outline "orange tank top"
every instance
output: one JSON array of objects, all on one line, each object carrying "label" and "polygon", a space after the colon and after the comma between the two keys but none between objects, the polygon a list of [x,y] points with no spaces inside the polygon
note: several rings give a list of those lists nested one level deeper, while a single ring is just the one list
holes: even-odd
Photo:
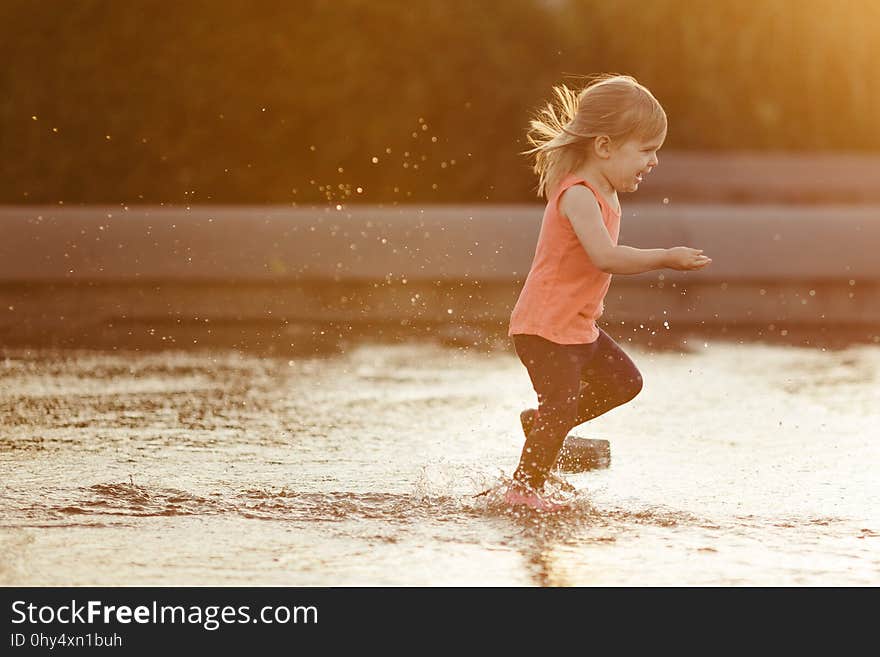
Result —
[{"label": "orange tank top", "polygon": [[599,269],[593,264],[569,221],[558,209],[558,201],[563,192],[574,184],[582,184],[590,188],[599,204],[604,223],[613,243],[617,244],[620,225],[620,213],[611,207],[601,194],[582,178],[568,174],[548,201],[543,217],[535,254],[530,270],[511,315],[508,335],[523,334],[537,335],[560,344],[574,344],[591,343],[598,339],[599,332],[595,322],[604,312],[604,298],[611,283],[611,275]]}]

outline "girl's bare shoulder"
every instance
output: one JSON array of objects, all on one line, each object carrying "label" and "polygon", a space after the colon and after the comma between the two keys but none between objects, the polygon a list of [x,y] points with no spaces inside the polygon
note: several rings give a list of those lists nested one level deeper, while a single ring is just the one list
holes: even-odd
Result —
[{"label": "girl's bare shoulder", "polygon": [[570,219],[573,216],[593,215],[594,214],[601,216],[601,207],[593,192],[587,186],[580,184],[576,184],[563,191],[560,197],[558,204],[560,210],[564,216]]}]

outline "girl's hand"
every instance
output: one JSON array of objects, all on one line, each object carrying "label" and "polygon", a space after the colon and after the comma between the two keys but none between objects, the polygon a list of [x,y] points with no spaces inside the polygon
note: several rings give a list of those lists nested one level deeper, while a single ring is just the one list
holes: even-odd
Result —
[{"label": "girl's hand", "polygon": [[700,250],[687,247],[676,247],[667,249],[668,257],[667,267],[673,269],[686,271],[700,269],[706,266],[712,262],[711,258],[703,255],[703,250]]}]

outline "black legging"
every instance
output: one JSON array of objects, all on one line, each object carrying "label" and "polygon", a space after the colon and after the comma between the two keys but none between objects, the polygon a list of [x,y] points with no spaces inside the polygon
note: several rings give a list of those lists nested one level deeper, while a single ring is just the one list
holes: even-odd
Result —
[{"label": "black legging", "polygon": [[[526,441],[514,478],[536,489],[541,487],[554,463],[568,433],[572,428],[631,400],[641,391],[643,383],[639,370],[626,354],[603,330],[599,329],[600,336],[594,343],[565,345],[555,343],[539,336],[522,334],[513,336],[516,353],[527,369],[539,401],[538,415]],[[581,389],[581,380],[587,385]]]}]

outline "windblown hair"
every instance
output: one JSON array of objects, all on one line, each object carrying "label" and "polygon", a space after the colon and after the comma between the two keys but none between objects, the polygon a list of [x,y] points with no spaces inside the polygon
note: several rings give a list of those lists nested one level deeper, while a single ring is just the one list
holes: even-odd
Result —
[{"label": "windblown hair", "polygon": [[595,78],[580,91],[570,89],[564,84],[553,88],[558,100],[557,106],[549,103],[530,122],[531,128],[527,134],[528,141],[534,147],[520,154],[535,155],[533,170],[539,177],[537,195],[549,199],[556,187],[568,173],[580,167],[588,159],[594,138],[605,134],[614,141],[624,141],[631,137],[652,139],[663,133],[667,125],[666,113],[651,92],[632,77],[625,75],[603,74]]}]

